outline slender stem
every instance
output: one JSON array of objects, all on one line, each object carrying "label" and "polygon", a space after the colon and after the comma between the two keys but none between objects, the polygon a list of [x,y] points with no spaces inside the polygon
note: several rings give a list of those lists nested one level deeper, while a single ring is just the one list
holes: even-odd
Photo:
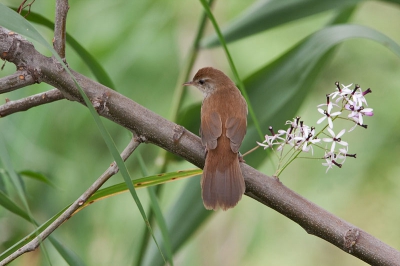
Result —
[{"label": "slender stem", "polygon": [[[185,74],[179,76],[177,84],[175,90],[172,104],[171,105],[171,110],[170,121],[176,121],[178,113],[185,95],[186,95],[186,90],[184,86],[181,85],[185,82],[189,80],[192,69],[197,58],[200,45],[200,41],[203,36],[207,20],[207,14],[203,11],[200,21],[196,36],[190,49],[188,57],[184,65],[185,72],[180,72]],[[209,0],[208,6],[212,6],[213,0]]]},{"label": "slender stem", "polygon": [[240,78],[232,58],[228,49],[226,43],[217,23],[215,18],[212,13],[206,1],[204,0],[200,0],[200,1],[204,8],[210,20],[211,21],[218,36],[221,44],[226,54],[229,64],[234,75],[239,88],[247,102],[248,106],[248,110],[251,117],[253,121],[261,140],[263,138],[263,134],[253,109],[249,98],[243,82]]},{"label": "slender stem", "polygon": [[242,157],[244,157],[249,154],[258,149],[260,146],[255,146],[255,147],[251,149],[242,155]]}]

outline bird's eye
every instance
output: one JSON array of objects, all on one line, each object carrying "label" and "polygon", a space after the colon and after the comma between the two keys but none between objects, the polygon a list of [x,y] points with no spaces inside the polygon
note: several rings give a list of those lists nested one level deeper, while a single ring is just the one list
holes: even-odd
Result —
[{"label": "bird's eye", "polygon": [[203,85],[205,84],[205,80],[204,79],[200,79],[199,82],[202,86]]}]

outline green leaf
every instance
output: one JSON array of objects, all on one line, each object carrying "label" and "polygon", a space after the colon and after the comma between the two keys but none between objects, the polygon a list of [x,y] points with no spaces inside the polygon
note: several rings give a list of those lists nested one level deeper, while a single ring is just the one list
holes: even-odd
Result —
[{"label": "green leaf", "polygon": [[30,222],[31,222],[31,220],[28,214],[22,209],[13,202],[4,192],[0,190],[0,205],[4,207],[4,208],[17,215]]},{"label": "green leaf", "polygon": [[23,170],[25,171],[20,171],[19,174],[20,175],[26,176],[44,183],[54,188],[56,188],[55,184],[50,181],[46,176],[38,172],[37,172],[30,170]]},{"label": "green leaf", "polygon": [[[333,9],[347,8],[363,1],[364,0],[342,0],[332,1],[310,0],[287,0],[283,1],[279,0],[273,0],[269,1],[262,0],[258,1],[231,22],[228,25],[222,32],[227,43],[253,35],[266,30],[295,20]],[[219,40],[217,35],[213,35],[203,40],[200,44],[204,47],[211,47],[220,45]]]},{"label": "green leaf", "polygon": [[53,235],[50,235],[49,238],[52,244],[69,265],[78,266],[82,266],[86,265],[82,260],[74,251],[70,249],[62,243],[56,239]]},{"label": "green leaf", "polygon": [[[136,188],[140,188],[158,185],[177,180],[191,177],[202,174],[202,169],[192,169],[190,170],[184,170],[176,172],[165,173],[136,179],[132,181]],[[99,200],[122,193],[129,191],[125,183],[120,183],[115,185],[99,190],[93,194],[83,206],[79,210],[88,205]]]}]

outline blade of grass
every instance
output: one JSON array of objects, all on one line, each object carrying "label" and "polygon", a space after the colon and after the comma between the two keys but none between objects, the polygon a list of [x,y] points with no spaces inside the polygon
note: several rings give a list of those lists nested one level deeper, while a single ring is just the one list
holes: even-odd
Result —
[{"label": "blade of grass", "polygon": [[4,207],[4,208],[17,215],[30,222],[31,222],[31,220],[28,214],[11,200],[7,195],[0,190],[0,205]]},{"label": "blade of grass", "polygon": [[38,172],[37,172],[30,170],[23,170],[25,171],[21,171],[17,174],[21,175],[37,180],[46,184],[54,188],[56,188],[56,185],[49,180],[46,176]]},{"label": "blade of grass", "polygon": [[228,49],[226,43],[217,23],[206,1],[204,0],[200,0],[201,4],[202,4],[204,9],[213,25],[216,32],[219,38],[219,40],[225,52],[228,61],[232,71],[234,75],[239,88],[247,102],[248,106],[248,110],[251,117],[258,133],[261,140],[262,138],[263,140],[263,134],[257,118],[253,110],[253,108],[249,98],[243,82],[240,78],[232,58]]},{"label": "blade of grass", "polygon": [[[165,220],[158,202],[158,198],[155,191],[154,187],[148,187],[147,189],[150,197],[151,203],[151,209],[160,228],[161,233],[164,245],[161,245],[161,247],[165,246],[167,257],[169,264],[173,266],[173,258],[171,246],[170,241],[170,237]],[[140,153],[138,151],[136,154],[137,159],[138,159],[141,170],[143,176],[147,176],[148,172],[142,157]],[[139,263],[136,265],[140,265],[140,261]]]},{"label": "blade of grass", "polygon": [[[360,0],[340,0],[332,1],[310,0],[284,0],[286,1],[276,0],[266,1],[262,0],[256,2],[240,14],[222,30],[224,38],[227,43],[233,42],[284,24],[330,10],[337,10],[353,6],[366,1]],[[202,46],[207,47],[214,47],[220,45],[218,36],[215,34],[206,38],[202,42]]]}]

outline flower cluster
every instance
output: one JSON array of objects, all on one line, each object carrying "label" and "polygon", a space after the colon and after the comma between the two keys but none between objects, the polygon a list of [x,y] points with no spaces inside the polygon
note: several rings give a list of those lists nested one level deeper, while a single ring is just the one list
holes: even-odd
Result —
[{"label": "flower cluster", "polygon": [[[341,168],[347,157],[356,158],[356,154],[348,154],[349,146],[348,142],[341,140],[347,129],[338,130],[334,129],[334,123],[338,118],[352,122],[352,127],[347,132],[353,131],[357,126],[367,129],[367,125],[364,122],[364,116],[373,116],[373,109],[367,107],[367,102],[364,96],[372,92],[369,88],[363,92],[359,85],[355,85],[354,89],[349,88],[354,84],[340,87],[339,82],[335,82],[336,90],[331,93],[326,95],[326,102],[317,106],[318,112],[323,115],[317,122],[318,125],[326,123],[320,131],[316,133],[315,127],[306,125],[298,116],[292,120],[285,123],[290,127],[286,130],[278,130],[276,134],[271,126],[269,129],[272,135],[266,135],[265,140],[261,143],[257,142],[257,144],[265,149],[271,149],[278,153],[279,161],[278,169],[275,175],[278,176],[288,164],[296,158],[303,152],[310,152],[314,154],[314,147],[320,148],[325,154],[320,158],[324,160],[323,166],[327,166],[327,171],[334,166]],[[325,137],[319,138],[321,134]],[[287,152],[284,152],[285,148]]]}]

